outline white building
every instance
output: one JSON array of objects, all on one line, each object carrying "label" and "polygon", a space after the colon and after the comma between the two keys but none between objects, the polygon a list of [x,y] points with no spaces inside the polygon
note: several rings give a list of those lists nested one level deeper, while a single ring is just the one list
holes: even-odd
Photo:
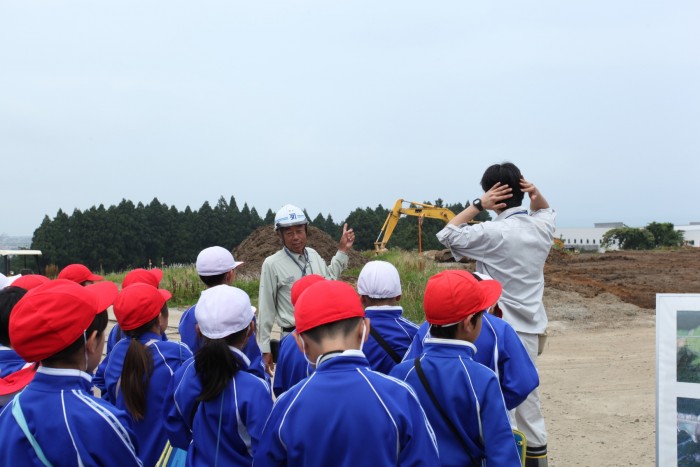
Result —
[{"label": "white building", "polygon": [[[604,234],[608,231],[614,228],[627,227],[623,222],[613,222],[611,223],[595,223],[593,228],[557,228],[555,231],[555,238],[562,240],[565,248],[569,249],[599,251],[600,252],[619,249],[616,245],[611,246],[605,249],[601,248],[601,242]],[[686,244],[691,246],[700,247],[700,222],[692,222],[688,225],[682,226],[674,226],[675,230],[682,231]]]},{"label": "white building", "polygon": [[684,236],[684,240],[686,244],[692,246],[696,247],[700,247],[700,222],[690,222],[690,225],[680,226],[674,226],[675,230],[682,231]]},{"label": "white building", "polygon": [[[601,252],[605,251],[601,246],[603,235],[608,231],[614,228],[625,227],[624,223],[620,222],[615,222],[611,223],[595,223],[593,228],[556,228],[554,237],[562,240],[565,248],[569,249],[584,250],[588,250]],[[618,246],[611,246],[606,250],[616,250]]]}]

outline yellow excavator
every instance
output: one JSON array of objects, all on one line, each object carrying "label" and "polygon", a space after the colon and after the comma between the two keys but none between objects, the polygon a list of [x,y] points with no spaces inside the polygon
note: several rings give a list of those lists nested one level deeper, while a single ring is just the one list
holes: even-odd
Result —
[{"label": "yellow excavator", "polygon": [[[427,217],[430,218],[441,219],[447,223],[456,215],[449,209],[428,204],[398,199],[389,213],[379,234],[374,244],[376,254],[386,250],[386,246],[401,216],[406,215],[418,217],[418,231],[419,253],[422,253],[421,228],[423,218]],[[405,204],[409,206],[404,207]]]}]

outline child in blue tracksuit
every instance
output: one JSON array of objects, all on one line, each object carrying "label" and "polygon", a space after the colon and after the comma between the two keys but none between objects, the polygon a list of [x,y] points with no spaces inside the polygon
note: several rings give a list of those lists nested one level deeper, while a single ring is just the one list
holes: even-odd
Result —
[{"label": "child in blue tracksuit", "polygon": [[103,398],[131,415],[134,432],[139,438],[141,457],[145,465],[154,465],[162,453],[168,439],[162,417],[165,393],[175,372],[192,354],[185,344],[161,340],[163,317],[167,323],[168,310],[167,302],[171,297],[170,292],[145,283],[134,283],[122,289],[113,305],[114,313],[125,337],[117,342],[111,353],[103,360],[105,387]]},{"label": "child in blue tracksuit", "polygon": [[18,355],[11,347],[9,336],[9,323],[10,313],[16,304],[27,292],[25,289],[12,286],[0,290],[0,378],[4,378],[9,375],[26,367],[28,363]]},{"label": "child in blue tracksuit", "polygon": [[[276,397],[277,397],[303,379],[309,376],[314,372],[314,368],[306,359],[304,355],[299,349],[292,335],[290,334],[284,337],[280,343],[273,381],[273,391]],[[313,284],[319,281],[326,280],[323,276],[315,274],[306,275],[293,283],[291,290],[291,300],[293,306],[303,291]]]},{"label": "child in blue tracksuit", "polygon": [[369,324],[358,296],[351,286],[339,281],[325,280],[311,285],[301,294],[295,305],[296,330],[292,335],[309,360],[315,362],[316,370],[312,375],[298,383],[277,399],[267,423],[255,457],[255,466],[387,466],[405,465],[420,466],[434,466],[438,464],[437,449],[431,427],[413,391],[400,381],[369,369],[367,360],[361,350]]},{"label": "child in blue tracksuit", "polygon": [[[488,367],[495,372],[498,378],[504,398],[506,408],[510,410],[516,407],[526,399],[529,393],[539,385],[539,378],[538,373],[525,348],[512,327],[502,319],[490,314],[486,310],[482,316],[482,329],[474,344],[478,351],[474,356],[474,360]],[[414,359],[423,353],[425,339],[431,337],[429,331],[430,325],[427,321],[420,326],[416,335],[403,360],[406,361]],[[480,281],[491,277],[473,273],[476,280]]]},{"label": "child in blue tracksuit", "polygon": [[101,358],[108,319],[106,310],[112,303],[117,294],[117,286],[109,281],[83,287],[72,281],[59,279],[32,289],[14,307],[10,324],[10,337],[14,348],[24,360],[42,362],[34,378],[24,390],[12,399],[0,413],[0,431],[4,447],[0,451],[0,465],[59,465],[63,466],[94,465],[142,465],[138,455],[137,439],[131,429],[128,414],[91,395],[91,374]]},{"label": "child in blue tracksuit", "polygon": [[390,374],[410,384],[418,395],[437,436],[441,466],[457,466],[478,465],[519,467],[521,463],[517,450],[497,377],[490,369],[474,361],[475,347],[473,343],[481,331],[483,310],[495,304],[501,292],[501,284],[492,280],[477,281],[468,271],[444,271],[428,279],[424,296],[424,308],[427,321],[432,325],[431,338],[426,339],[423,356],[397,365]]},{"label": "child in blue tracksuit", "polygon": [[242,290],[226,285],[219,285],[203,290],[195,310],[198,327],[203,337],[203,344],[195,354],[176,374],[167,391],[168,404],[164,412],[166,429],[172,445],[187,450],[187,465],[251,465],[264,425],[272,406],[271,389],[266,381],[246,371],[250,362],[241,349],[251,337],[255,326],[253,320],[254,312],[247,294]]},{"label": "child in blue tracksuit", "polygon": [[[231,286],[236,276],[235,269],[244,262],[235,261],[231,252],[221,246],[207,247],[199,253],[196,262],[196,269],[200,278],[207,288],[224,284]],[[196,319],[195,304],[189,308],[182,314],[178,327],[181,339],[195,354],[200,347],[203,340],[196,330],[197,323]],[[252,373],[269,382],[270,378],[265,369],[262,359],[262,353],[253,334],[253,338],[247,341],[243,351],[250,362],[245,371]]]},{"label": "child in blue tracksuit", "polygon": [[[126,274],[121,285],[122,290],[130,285],[137,283],[145,283],[159,289],[163,274],[162,270],[155,268],[149,269],[137,268]],[[106,355],[109,355],[116,343],[124,337],[124,333],[118,323],[112,327],[107,340],[106,351]],[[167,330],[167,318],[166,321],[161,323],[162,332],[161,339],[167,341],[166,328]],[[99,375],[99,366],[98,373]]]},{"label": "child in blue tracksuit", "polygon": [[393,367],[402,360],[416,333],[418,328],[415,324],[402,317],[403,308],[398,305],[402,292],[398,270],[390,263],[385,261],[370,261],[362,269],[358,278],[357,287],[366,315],[371,322],[370,336],[363,348],[365,354],[373,370],[388,374]]}]

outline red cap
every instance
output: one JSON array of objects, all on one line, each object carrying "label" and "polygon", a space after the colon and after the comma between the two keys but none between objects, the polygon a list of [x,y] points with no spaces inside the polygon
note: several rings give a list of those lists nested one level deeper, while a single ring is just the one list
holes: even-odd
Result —
[{"label": "red cap", "polygon": [[502,290],[501,284],[494,280],[486,280],[478,281],[470,272],[462,270],[445,270],[431,277],[427,282],[423,302],[426,319],[430,324],[441,325],[449,325],[459,323],[470,315],[485,310],[497,302]]},{"label": "red cap", "polygon": [[353,288],[345,282],[330,280],[323,280],[311,285],[300,296],[295,305],[295,319],[297,332],[301,333],[318,326],[353,317],[364,317],[365,313],[359,297]]},{"label": "red cap", "polygon": [[114,302],[113,309],[116,318],[120,327],[125,331],[136,329],[145,324],[151,321],[159,315],[163,306],[172,296],[169,291],[162,289],[158,289],[148,284],[142,283],[136,283],[122,289]]},{"label": "red cap", "polygon": [[76,341],[91,324],[96,315],[106,310],[113,302],[118,292],[117,286],[111,282],[102,282],[83,287],[72,281],[57,279],[28,291],[13,308],[9,326],[9,335],[13,349],[26,361],[37,362],[56,354]]},{"label": "red cap", "polygon": [[0,396],[6,396],[17,392],[27,386],[34,376],[37,368],[35,364],[31,364],[31,365],[10,374],[3,378],[0,378]]},{"label": "red cap", "polygon": [[325,279],[324,277],[317,274],[305,275],[294,283],[291,288],[291,302],[294,306],[300,296],[307,288],[316,283]]},{"label": "red cap", "polygon": [[159,287],[163,274],[162,270],[155,268],[147,270],[146,269],[138,268],[127,273],[122,282],[122,289],[123,289],[134,283],[145,283],[157,288]]},{"label": "red cap", "polygon": [[27,290],[27,291],[51,281],[49,278],[42,275],[34,274],[29,275],[24,275],[20,277],[13,281],[11,285],[17,287]]},{"label": "red cap", "polygon": [[66,279],[75,282],[79,284],[86,281],[99,281],[104,280],[102,276],[94,274],[85,266],[81,264],[70,264],[58,273],[58,279]]}]

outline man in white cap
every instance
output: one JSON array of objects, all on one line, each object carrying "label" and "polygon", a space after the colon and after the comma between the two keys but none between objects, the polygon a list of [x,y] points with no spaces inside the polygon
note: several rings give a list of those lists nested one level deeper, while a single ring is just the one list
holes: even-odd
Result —
[{"label": "man in white cap", "polygon": [[[207,289],[221,285],[231,285],[236,277],[236,268],[244,263],[235,260],[230,251],[220,246],[214,246],[203,249],[199,254],[196,261],[196,271]],[[178,328],[182,341],[189,346],[194,355],[201,345],[201,339],[196,330],[197,321],[195,314],[196,303],[183,313]],[[262,354],[253,334],[253,338],[249,340],[243,350],[250,360],[249,371],[262,378],[267,378],[262,363]]]},{"label": "man in white cap", "polygon": [[395,365],[400,362],[411,343],[418,329],[417,325],[402,317],[402,307],[398,304],[402,294],[399,273],[392,263],[384,261],[371,261],[366,264],[361,271],[358,278],[357,289],[367,317],[371,319],[370,336],[363,349],[372,369],[383,373],[388,374]]},{"label": "man in white cap", "polygon": [[355,238],[353,230],[344,225],[342,235],[338,245],[338,251],[333,257],[329,266],[315,250],[306,246],[307,242],[308,220],[303,210],[293,205],[284,205],[275,216],[275,230],[281,240],[283,248],[265,259],[262,266],[259,291],[259,332],[258,337],[266,371],[271,375],[274,366],[270,345],[270,334],[275,321],[282,329],[282,338],[292,332],[295,326],[294,308],[291,302],[291,286],[301,277],[311,274],[317,274],[329,279],[337,279],[348,264],[349,259],[348,255]]}]

